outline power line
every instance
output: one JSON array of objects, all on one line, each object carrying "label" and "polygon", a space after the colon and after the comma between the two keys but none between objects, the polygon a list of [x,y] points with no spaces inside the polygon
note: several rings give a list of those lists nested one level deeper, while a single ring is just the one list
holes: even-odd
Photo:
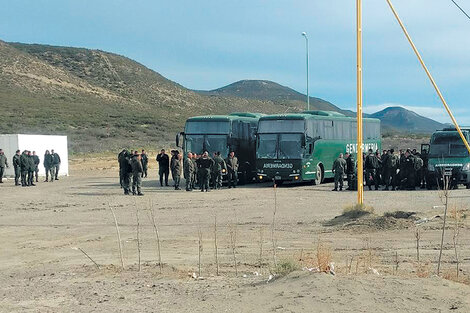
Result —
[{"label": "power line", "polygon": [[457,8],[459,8],[462,13],[470,20],[470,18],[469,14],[466,13],[464,9],[457,4],[454,0],[451,0]]}]

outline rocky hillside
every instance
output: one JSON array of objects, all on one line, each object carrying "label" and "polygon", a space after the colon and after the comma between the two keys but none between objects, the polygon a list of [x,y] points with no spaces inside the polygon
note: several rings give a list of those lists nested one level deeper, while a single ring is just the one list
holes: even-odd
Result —
[{"label": "rocky hillside", "polygon": [[202,95],[187,89],[165,78],[159,74],[128,58],[99,50],[14,43],[7,43],[0,41],[0,104],[2,111],[0,118],[0,133],[68,134],[72,152],[87,152],[119,149],[123,147],[153,147],[157,144],[173,142],[175,133],[182,129],[185,119],[190,116],[202,114],[222,114],[234,111],[247,111],[271,113],[285,112],[288,106],[274,101]]}]

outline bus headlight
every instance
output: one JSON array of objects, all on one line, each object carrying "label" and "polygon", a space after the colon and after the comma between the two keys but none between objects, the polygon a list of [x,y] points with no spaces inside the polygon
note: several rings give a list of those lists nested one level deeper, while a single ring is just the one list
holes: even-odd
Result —
[{"label": "bus headlight", "polygon": [[262,180],[263,178],[264,177],[260,175],[258,176],[259,180]]},{"label": "bus headlight", "polygon": [[463,166],[462,170],[465,171],[470,171],[470,163],[467,163]]},{"label": "bus headlight", "polygon": [[226,173],[226,169],[222,169],[222,173]]},{"label": "bus headlight", "polygon": [[428,164],[428,170],[432,172],[435,171],[435,166],[432,164]]}]

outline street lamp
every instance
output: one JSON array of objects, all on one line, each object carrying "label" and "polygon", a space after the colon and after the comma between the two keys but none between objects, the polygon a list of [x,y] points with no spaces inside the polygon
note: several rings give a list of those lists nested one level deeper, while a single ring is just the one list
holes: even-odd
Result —
[{"label": "street lamp", "polygon": [[307,94],[307,110],[310,110],[309,97],[309,55],[308,50],[309,50],[307,33],[306,32],[302,32],[302,36],[305,38],[306,42],[306,72]]}]

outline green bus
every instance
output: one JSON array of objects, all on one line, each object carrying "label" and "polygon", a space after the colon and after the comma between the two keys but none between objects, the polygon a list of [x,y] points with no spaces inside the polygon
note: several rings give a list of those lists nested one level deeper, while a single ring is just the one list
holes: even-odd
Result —
[{"label": "green bus", "polygon": [[[444,176],[447,175],[450,177],[450,185],[454,188],[461,184],[465,185],[470,190],[470,155],[459,134],[455,128],[447,128],[434,132],[431,137],[429,146],[427,149],[428,153],[428,164],[426,180],[428,190],[437,187],[438,185],[443,186]],[[461,129],[468,143],[470,141],[470,127],[462,127]]]},{"label": "green bus", "polygon": [[184,153],[191,152],[201,154],[206,150],[212,158],[213,152],[220,152],[224,160],[228,155],[230,151],[234,151],[239,161],[239,179],[240,183],[246,183],[254,180],[256,173],[256,159],[255,155],[256,135],[259,118],[264,114],[256,113],[233,113],[229,115],[218,115],[198,116],[187,119],[184,131],[176,135],[176,145],[180,148],[180,142]]},{"label": "green bus", "polygon": [[[256,157],[257,179],[261,181],[273,181],[280,183],[287,181],[293,181],[297,182],[308,181],[319,184],[326,178],[333,178],[332,165],[340,153],[348,153],[357,154],[357,123],[355,118],[347,117],[340,113],[329,111],[306,111],[302,113],[263,116],[259,119],[256,150]],[[363,122],[364,128],[364,141],[363,148],[366,153],[368,149],[381,149],[381,143],[380,120],[376,119],[364,118]]]}]

